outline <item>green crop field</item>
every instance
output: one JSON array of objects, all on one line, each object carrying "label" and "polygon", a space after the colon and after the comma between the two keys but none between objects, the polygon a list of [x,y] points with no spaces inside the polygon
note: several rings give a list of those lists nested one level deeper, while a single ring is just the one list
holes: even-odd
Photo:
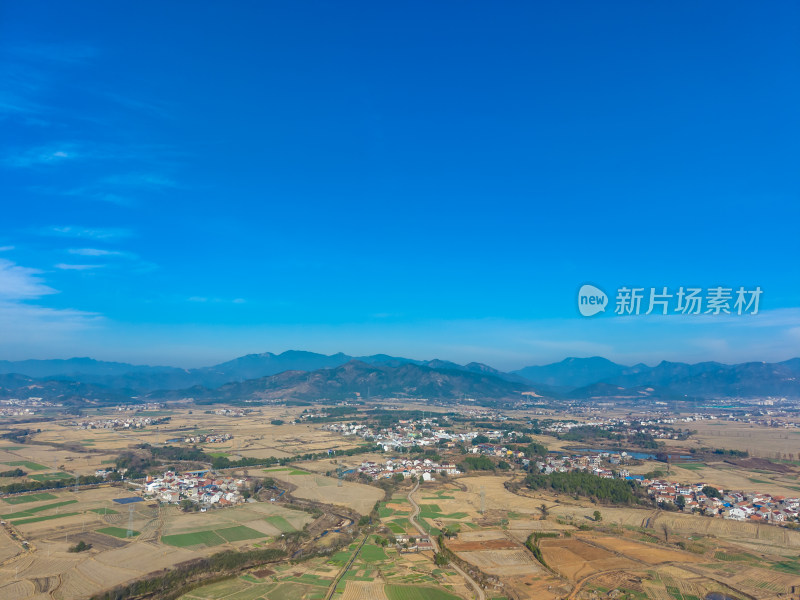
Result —
[{"label": "green crop field", "polygon": [[103,515],[109,514],[110,515],[114,514],[118,514],[118,511],[108,508],[95,508],[93,509],[89,509],[89,512],[92,512]]},{"label": "green crop field", "polygon": [[405,531],[405,529],[395,521],[387,523],[388,528],[394,533],[397,534],[403,534]]},{"label": "green crop field", "polygon": [[166,544],[179,547],[185,547],[199,545],[203,544],[207,546],[215,546],[225,543],[225,540],[211,530],[207,530],[190,533],[162,536],[161,541]]},{"label": "green crop field", "polygon": [[268,537],[267,535],[246,526],[241,525],[228,528],[214,530],[214,532],[229,542],[240,541]]},{"label": "green crop field", "polygon": [[264,520],[271,524],[283,533],[290,533],[298,530],[282,516],[278,515],[273,515],[264,518]]},{"label": "green crop field", "polygon": [[67,500],[69,501],[64,501],[36,507],[8,514],[0,515],[0,518],[12,520],[11,519],[28,517],[32,516],[36,513],[56,508],[67,505],[73,504],[79,502],[76,500]]},{"label": "green crop field", "polygon": [[353,553],[345,551],[340,551],[333,554],[328,561],[330,564],[345,565],[350,559]]},{"label": "green crop field", "polygon": [[384,589],[389,600],[460,600],[459,597],[444,590],[427,586],[422,586],[387,584]]},{"label": "green crop field", "polygon": [[360,555],[360,558],[367,562],[373,562],[385,560],[388,558],[385,552],[381,547],[370,544],[365,544],[362,548]]},{"label": "green crop field", "polygon": [[24,467],[30,470],[47,470],[49,467],[33,462],[27,461],[13,461],[11,462],[7,462],[1,463],[9,466],[18,467]]},{"label": "green crop field", "polygon": [[81,513],[73,512],[71,513],[64,513],[52,515],[29,518],[18,520],[13,520],[12,523],[16,526],[31,523],[49,520],[71,516],[77,515]]},{"label": "green crop field", "polygon": [[677,463],[672,466],[678,467],[689,470],[695,471],[700,469],[706,467],[706,465],[702,463]]},{"label": "green crop field", "polygon": [[70,479],[74,479],[74,476],[70,474],[62,472],[57,472],[53,473],[38,474],[28,475],[28,478],[38,481],[59,480]]},{"label": "green crop field", "polygon": [[3,498],[4,502],[14,505],[35,502],[45,500],[56,499],[55,495],[48,493],[39,493],[37,494],[33,494],[22,496],[18,496],[7,498]]},{"label": "green crop field", "polygon": [[166,544],[181,547],[185,547],[203,544],[207,546],[214,546],[223,544],[227,542],[244,541],[242,540],[265,538],[269,536],[245,526],[239,526],[211,530],[206,530],[189,533],[162,536],[161,541]]},{"label": "green crop field", "polygon": [[[118,527],[107,527],[96,530],[97,532],[101,533],[115,537],[125,539],[127,538],[127,529]],[[138,536],[142,532],[136,531],[132,531],[132,537]]]}]

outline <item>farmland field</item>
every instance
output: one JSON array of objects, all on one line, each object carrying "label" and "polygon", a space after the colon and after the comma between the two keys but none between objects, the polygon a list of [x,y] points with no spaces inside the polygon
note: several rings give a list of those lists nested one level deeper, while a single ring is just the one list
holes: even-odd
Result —
[{"label": "farmland field", "polygon": [[97,532],[116,537],[125,539],[130,537],[134,537],[138,536],[142,532],[132,530],[132,536],[128,536],[128,530],[123,528],[117,527],[107,527],[96,530]]},{"label": "farmland field", "polygon": [[44,500],[48,500],[57,498],[53,494],[47,493],[30,494],[10,497],[8,498],[3,498],[4,502],[14,505],[19,504],[36,502]]},{"label": "farmland field", "polygon": [[426,586],[387,584],[384,589],[389,600],[458,600],[459,597],[440,589]]}]

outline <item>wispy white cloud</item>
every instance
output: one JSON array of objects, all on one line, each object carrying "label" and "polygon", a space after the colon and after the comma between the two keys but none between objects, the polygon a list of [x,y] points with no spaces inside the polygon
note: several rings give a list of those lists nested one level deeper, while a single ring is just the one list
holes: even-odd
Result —
[{"label": "wispy white cloud", "polygon": [[104,320],[100,314],[71,309],[56,309],[31,303],[36,300],[59,292],[45,283],[39,270],[19,265],[11,261],[0,258],[0,351],[15,357],[20,357],[28,353],[41,352],[42,348],[52,348],[55,342],[75,345],[75,334],[98,325]]},{"label": "wispy white cloud", "polygon": [[113,175],[103,178],[100,183],[101,184],[131,188],[160,189],[179,188],[178,184],[174,181],[161,175],[153,173],[130,173],[119,175]]},{"label": "wispy white cloud", "polygon": [[143,194],[151,194],[181,187],[175,181],[165,176],[153,173],[132,173],[112,175],[103,178],[94,183],[69,189],[56,189],[38,186],[30,189],[39,193],[60,195],[111,203],[123,206],[133,206],[138,203],[137,198]]},{"label": "wispy white cloud", "polygon": [[94,248],[71,248],[66,251],[70,254],[79,256],[102,257],[136,258],[135,254],[128,252],[113,250]]},{"label": "wispy white cloud", "polygon": [[62,237],[83,238],[99,240],[111,240],[131,237],[133,234],[132,230],[120,228],[97,228],[77,226],[53,226],[38,230],[41,235]]},{"label": "wispy white cloud", "polygon": [[92,270],[102,268],[106,265],[96,264],[79,264],[59,263],[54,265],[55,268],[61,270],[68,270],[81,271]]},{"label": "wispy white cloud", "polygon": [[0,252],[5,252],[10,251],[15,249],[15,246],[11,245],[6,245],[8,246],[0,246]]},{"label": "wispy white cloud", "polygon": [[0,259],[0,299],[11,300],[23,300],[37,298],[56,293],[58,291],[46,285],[40,276],[40,270],[20,266],[13,262],[5,259]]},{"label": "wispy white cloud", "polygon": [[216,297],[192,296],[185,299],[190,302],[201,303],[212,303],[221,304],[225,303],[236,304],[243,304],[247,302],[245,298],[240,298],[228,299]]},{"label": "wispy white cloud", "polygon": [[23,168],[27,168],[45,165],[54,165],[78,158],[81,155],[74,145],[70,144],[53,144],[55,145],[42,146],[33,148],[23,151],[8,155],[2,159],[2,163],[8,167]]}]

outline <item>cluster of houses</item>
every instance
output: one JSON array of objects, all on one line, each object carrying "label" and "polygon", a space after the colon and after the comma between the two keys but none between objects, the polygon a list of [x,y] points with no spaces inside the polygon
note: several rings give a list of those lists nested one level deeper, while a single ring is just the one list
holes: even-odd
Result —
[{"label": "cluster of houses", "polygon": [[[544,457],[533,462],[540,473],[548,474],[554,472],[565,472],[577,470],[590,472],[595,475],[606,478],[614,478],[614,472],[605,465],[619,466],[628,463],[631,457],[625,452],[618,453],[603,453],[571,456],[555,455]],[[625,469],[620,469],[617,474],[621,477],[627,477],[630,473]],[[530,463],[530,459],[522,458],[520,462],[527,467]]]},{"label": "cluster of houses", "polygon": [[[545,426],[544,431],[551,434],[561,434],[569,432],[573,428],[595,427],[628,436],[643,435],[662,440],[670,439],[677,440],[686,439],[690,433],[688,429],[676,429],[670,426],[678,420],[673,418],[663,419],[647,419],[637,420],[612,418],[600,420],[583,422],[569,421],[558,421]],[[680,420],[687,422],[692,421],[692,416]]]},{"label": "cluster of houses", "polygon": [[397,550],[402,553],[409,552],[432,551],[434,548],[432,541],[427,537],[415,536],[407,534],[395,534],[394,538]]},{"label": "cluster of houses", "polygon": [[230,433],[213,433],[178,437],[177,437],[166,440],[167,443],[185,443],[189,444],[204,443],[223,443],[234,438]]},{"label": "cluster of houses", "polygon": [[148,476],[143,486],[143,493],[161,502],[174,504],[178,504],[184,500],[188,500],[198,505],[202,511],[209,507],[224,507],[239,504],[246,501],[241,492],[248,486],[248,478],[238,477],[219,476],[209,471],[192,471],[179,474],[168,470],[161,477],[155,478]]},{"label": "cluster of houses", "polygon": [[[800,498],[776,495],[728,490],[704,483],[680,483],[657,479],[647,479],[641,475],[632,475],[625,467],[614,470],[610,467],[624,465],[630,458],[626,452],[568,456],[549,456],[533,462],[540,473],[566,472],[578,470],[585,471],[604,478],[620,478],[635,482],[646,489],[649,496],[659,504],[672,504],[687,512],[697,512],[709,516],[720,516],[724,518],[745,521],[745,520],[781,524],[800,520]],[[530,464],[528,459],[521,459],[524,465]],[[717,494],[708,489],[713,487]]]},{"label": "cluster of houses", "polygon": [[223,416],[234,417],[243,417],[252,412],[252,409],[230,408],[221,408],[213,411],[214,414]]},{"label": "cluster of houses", "polygon": [[435,475],[443,475],[452,476],[461,474],[456,465],[444,462],[440,464],[429,459],[415,460],[396,458],[389,459],[383,463],[377,463],[369,461],[362,462],[356,471],[367,475],[374,480],[392,477],[397,474],[401,474],[405,479],[414,476],[420,478],[424,481],[435,481]]},{"label": "cluster of houses", "polygon": [[[704,483],[684,484],[662,480],[653,480],[639,479],[639,483],[647,489],[650,496],[659,503],[669,502],[683,507],[684,511],[700,512],[707,515],[719,515],[725,518],[743,521],[745,520],[778,524],[797,521],[800,516],[800,498],[760,493],[751,493],[721,489]],[[709,487],[716,489],[720,497],[710,496],[705,493]]]},{"label": "cluster of houses", "polygon": [[369,439],[382,446],[385,452],[400,451],[416,446],[447,446],[451,447],[460,442],[470,443],[479,433],[475,431],[460,433],[449,433],[439,426],[437,422],[430,419],[421,419],[416,421],[406,420],[400,420],[391,428],[376,429],[364,424],[337,422],[324,425],[323,428],[347,436],[353,435]]},{"label": "cluster of houses", "polygon": [[140,429],[145,427],[170,421],[170,417],[130,416],[132,417],[110,418],[98,418],[74,422],[73,426],[83,430],[94,429]]},{"label": "cluster of houses", "polygon": [[26,399],[12,398],[0,399],[0,416],[28,416],[35,415],[38,408],[53,407],[61,407],[63,403],[55,403],[50,401],[46,401],[39,397],[30,397]]},{"label": "cluster of houses", "polygon": [[113,410],[120,412],[154,411],[163,409],[165,405],[162,403],[146,402],[148,403],[134,404],[122,404],[115,406]]}]

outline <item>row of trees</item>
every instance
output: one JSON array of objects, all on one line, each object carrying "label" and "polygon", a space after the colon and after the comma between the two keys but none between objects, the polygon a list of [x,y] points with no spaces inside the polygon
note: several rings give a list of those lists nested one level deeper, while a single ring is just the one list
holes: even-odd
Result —
[{"label": "row of trees", "polygon": [[[35,481],[32,480],[0,486],[0,492],[10,494],[25,492],[69,487],[75,484],[75,479],[57,479],[53,480]],[[102,477],[92,476],[79,476],[77,479],[79,485],[99,484],[105,481]]]},{"label": "row of trees", "polygon": [[542,489],[571,495],[588,497],[600,502],[605,502],[628,505],[642,502],[645,498],[644,494],[635,483],[619,479],[611,479],[600,477],[590,473],[580,471],[556,472],[548,474],[529,474],[524,481],[530,489]]}]

